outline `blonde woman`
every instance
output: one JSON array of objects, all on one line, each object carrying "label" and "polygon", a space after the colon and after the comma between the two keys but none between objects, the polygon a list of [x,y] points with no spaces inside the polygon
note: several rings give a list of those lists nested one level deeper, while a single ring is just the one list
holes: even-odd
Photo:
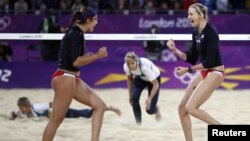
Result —
[{"label": "blonde woman", "polygon": [[[212,94],[215,89],[223,82],[224,78],[224,67],[221,56],[219,48],[219,37],[217,32],[214,26],[208,23],[208,12],[207,7],[199,3],[195,3],[189,7],[188,14],[188,18],[191,24],[194,29],[192,36],[192,44],[191,48],[187,52],[183,52],[177,49],[173,40],[170,40],[166,43],[170,50],[174,52],[177,56],[187,62],[192,64],[194,66],[186,67],[177,67],[176,69],[178,74],[182,75],[186,73],[192,73],[192,71],[199,70],[201,73],[201,75],[197,75],[190,83],[186,89],[185,94],[183,98],[180,103],[178,110],[179,110],[179,115],[182,126],[185,136],[186,141],[192,141],[192,128],[191,124],[190,115],[203,121],[209,124],[220,124],[220,122],[215,119],[210,115],[199,107],[205,103]],[[196,62],[199,60],[199,63]]]},{"label": "blonde woman", "polygon": [[143,89],[147,87],[148,91],[148,97],[146,101],[145,102],[146,112],[151,115],[154,114],[157,121],[161,120],[161,115],[159,109],[157,105],[160,89],[160,84],[161,80],[160,73],[159,69],[155,66],[153,62],[146,58],[140,58],[133,52],[128,52],[125,57],[125,62],[123,66],[123,68],[127,76],[127,84],[129,96],[129,101],[133,109],[134,114],[135,118],[137,124],[140,125],[142,121],[141,112],[141,108],[139,102],[141,94],[143,90]]}]

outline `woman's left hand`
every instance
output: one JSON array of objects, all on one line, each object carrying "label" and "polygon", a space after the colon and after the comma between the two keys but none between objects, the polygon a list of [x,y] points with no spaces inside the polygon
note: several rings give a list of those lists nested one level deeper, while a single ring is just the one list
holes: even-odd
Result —
[{"label": "woman's left hand", "polygon": [[180,76],[188,72],[188,68],[184,67],[176,67],[175,70],[176,70],[178,75]]},{"label": "woman's left hand", "polygon": [[146,109],[149,110],[151,105],[151,100],[148,98],[145,103],[146,105]]}]

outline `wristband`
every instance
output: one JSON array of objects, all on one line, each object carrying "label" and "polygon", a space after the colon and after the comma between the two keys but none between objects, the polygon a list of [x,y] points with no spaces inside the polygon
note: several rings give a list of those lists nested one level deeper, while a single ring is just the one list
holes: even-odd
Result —
[{"label": "wristband", "polygon": [[190,68],[192,67],[188,67],[188,72],[191,73],[194,71]]}]

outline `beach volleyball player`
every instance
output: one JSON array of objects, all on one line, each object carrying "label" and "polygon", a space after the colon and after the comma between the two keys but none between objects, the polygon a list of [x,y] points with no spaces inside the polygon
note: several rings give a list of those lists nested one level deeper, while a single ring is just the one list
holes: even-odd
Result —
[{"label": "beach volleyball player", "polygon": [[119,116],[121,113],[121,111],[113,106],[107,107],[103,100],[97,96],[97,95],[80,77],[80,67],[86,65],[99,59],[107,57],[107,51],[105,47],[100,48],[97,53],[85,53],[85,44],[84,33],[88,32],[92,32],[97,23],[97,14],[93,9],[88,7],[84,7],[74,14],[70,23],[68,31],[65,34],[61,42],[60,51],[59,50],[58,68],[52,78],[52,87],[55,91],[52,110],[52,114],[48,123],[44,131],[42,141],[52,141],[55,135],[58,128],[62,122],[72,100],[73,99],[92,108],[94,111],[92,117],[92,132],[91,141],[99,141],[100,132],[102,127],[104,112],[109,109],[115,111]]},{"label": "beach volleyball player", "polygon": [[[185,94],[179,105],[179,115],[183,130],[185,135],[186,141],[193,141],[192,135],[191,122],[190,115],[199,119],[209,124],[220,124],[220,122],[215,119],[205,111],[200,109],[200,106],[206,102],[216,88],[223,82],[224,78],[223,74],[224,68],[219,48],[219,37],[215,27],[208,22],[208,12],[207,7],[199,3],[195,3],[189,7],[188,14],[188,18],[191,24],[194,29],[192,36],[192,44],[191,48],[187,52],[183,52],[177,49],[173,40],[170,40],[166,43],[170,50],[174,52],[178,57],[193,65],[189,67],[177,67],[176,70],[179,75],[182,75],[186,73],[198,70],[201,74],[196,76],[189,84],[186,89]],[[199,60],[198,64],[195,63]]]}]

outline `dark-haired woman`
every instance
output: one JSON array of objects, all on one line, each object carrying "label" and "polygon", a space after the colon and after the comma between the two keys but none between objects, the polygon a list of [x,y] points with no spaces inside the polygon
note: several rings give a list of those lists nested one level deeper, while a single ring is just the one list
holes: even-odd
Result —
[{"label": "dark-haired woman", "polygon": [[71,102],[74,98],[77,101],[90,107],[94,110],[92,118],[92,134],[91,141],[99,141],[100,133],[103,121],[104,112],[107,110],[111,110],[115,112],[119,115],[121,114],[121,111],[113,106],[107,107],[103,100],[97,96],[97,95],[80,77],[80,67],[86,65],[99,59],[101,59],[107,56],[107,52],[105,47],[100,48],[96,54],[91,52],[85,53],[85,45],[84,32],[92,32],[97,23],[97,14],[92,8],[86,7],[75,13],[74,14],[71,23],[70,22],[68,30],[65,34],[61,42],[58,60],[58,70],[53,74],[51,83],[55,93],[53,103],[52,114],[43,134],[43,141],[52,141],[56,133],[58,127],[59,127],[63,120]]}]

